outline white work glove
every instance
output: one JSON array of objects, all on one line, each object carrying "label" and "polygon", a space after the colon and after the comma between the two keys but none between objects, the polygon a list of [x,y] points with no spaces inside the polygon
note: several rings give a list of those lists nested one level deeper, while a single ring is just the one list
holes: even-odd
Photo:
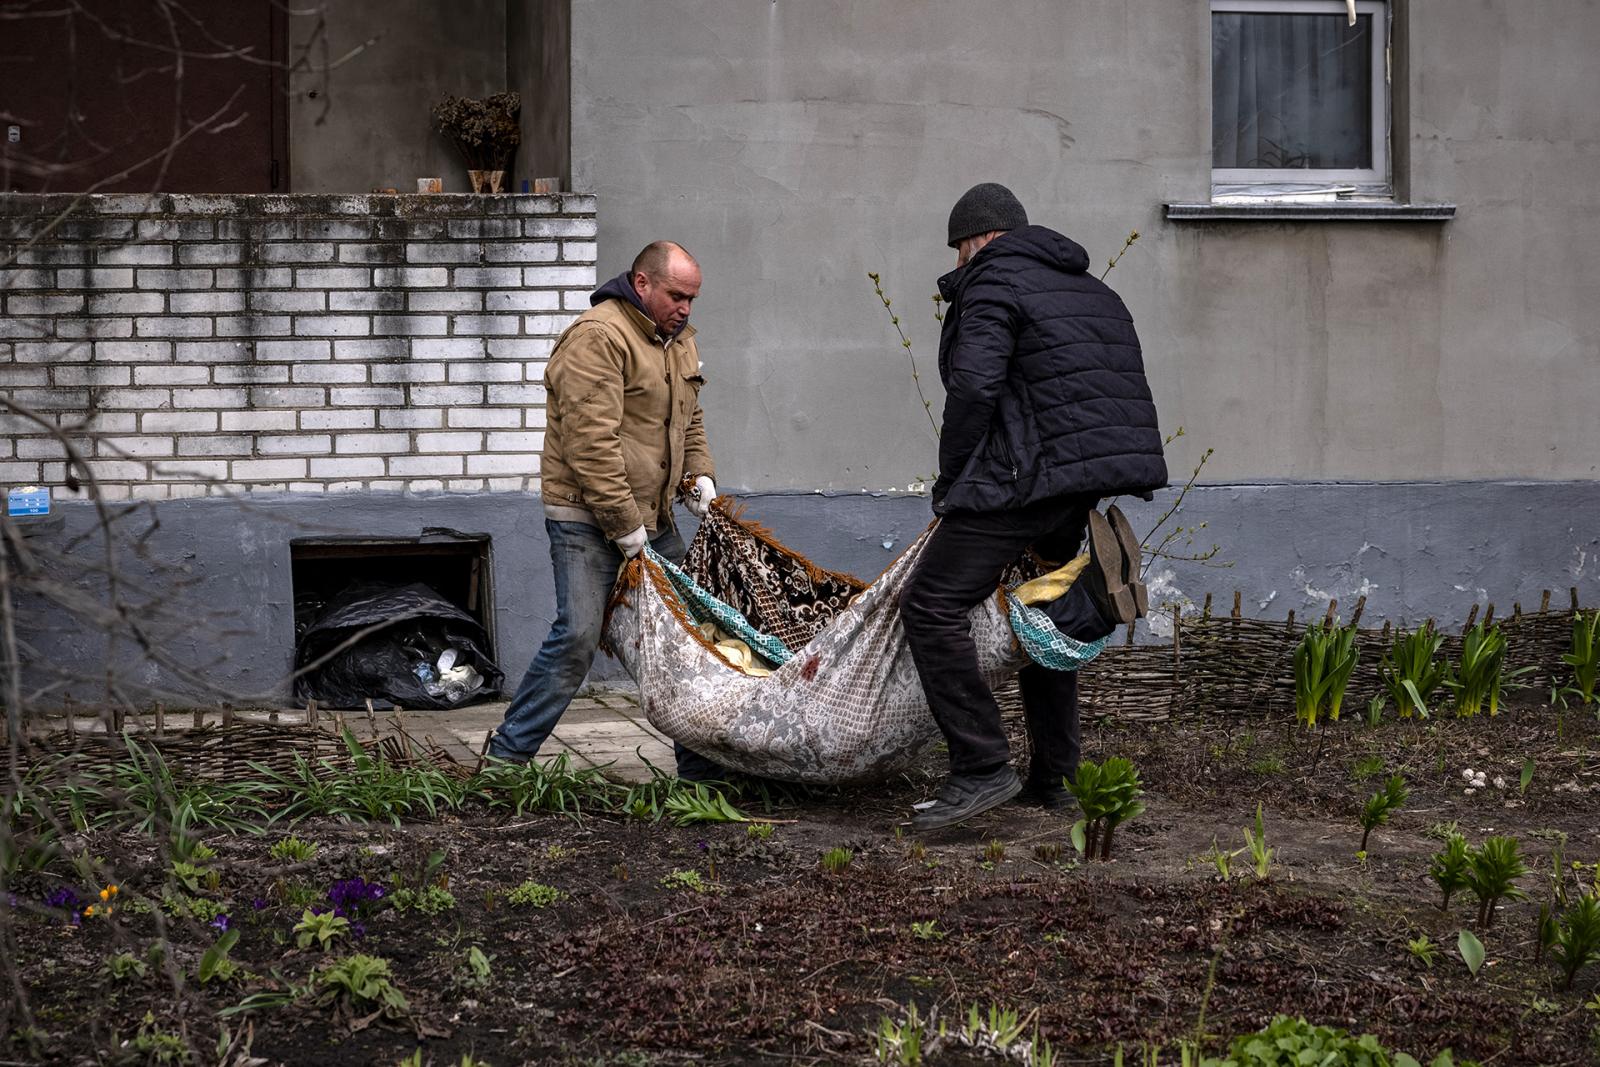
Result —
[{"label": "white work glove", "polygon": [[703,519],[708,513],[711,501],[715,499],[717,495],[716,486],[711,478],[703,475],[696,478],[692,489],[685,499],[685,506],[696,518]]},{"label": "white work glove", "polygon": [[614,542],[623,555],[630,559],[640,554],[648,542],[648,535],[645,527],[641,525],[633,531],[618,538]]}]

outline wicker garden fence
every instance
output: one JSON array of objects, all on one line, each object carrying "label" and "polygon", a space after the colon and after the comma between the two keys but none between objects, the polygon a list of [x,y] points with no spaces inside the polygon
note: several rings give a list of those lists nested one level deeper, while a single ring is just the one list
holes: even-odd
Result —
[{"label": "wicker garden fence", "polygon": [[[1338,601],[1331,601],[1321,619],[1298,619],[1292,610],[1282,622],[1241,617],[1241,595],[1235,592],[1231,613],[1215,615],[1208,595],[1199,614],[1186,617],[1174,609],[1171,641],[1159,644],[1134,644],[1131,625],[1125,643],[1110,647],[1080,673],[1080,699],[1084,715],[1154,722],[1185,715],[1264,715],[1294,710],[1293,656],[1309,622],[1334,620]],[[1524,612],[1519,602],[1499,623],[1507,638],[1506,669],[1532,667],[1518,682],[1532,691],[1544,692],[1569,680],[1562,656],[1570,648],[1573,616],[1579,609],[1577,590],[1571,589],[1569,608],[1551,609],[1551,592],[1543,592],[1537,611]],[[1358,628],[1359,663],[1349,685],[1346,707],[1356,706],[1383,691],[1377,668],[1395,633],[1387,621],[1382,627]],[[1452,661],[1460,659],[1462,636],[1445,632],[1441,655]],[[1002,707],[1020,709],[1020,697],[1014,684],[1001,693]],[[1469,630],[1479,619],[1479,607],[1474,604],[1461,631]],[[1358,625],[1365,606],[1365,596],[1357,602],[1350,621]],[[1496,609],[1491,602],[1482,613],[1484,622],[1494,622]]]}]

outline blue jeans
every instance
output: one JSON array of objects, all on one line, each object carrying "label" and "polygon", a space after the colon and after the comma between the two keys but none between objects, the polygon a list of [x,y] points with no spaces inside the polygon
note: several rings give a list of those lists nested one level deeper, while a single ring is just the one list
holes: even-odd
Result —
[{"label": "blue jeans", "polygon": [[[489,756],[522,762],[535,756],[583,683],[594,660],[601,639],[605,610],[625,557],[598,527],[584,523],[547,520],[558,612],[546,639],[523,677],[489,746]],[[675,754],[680,777],[722,777],[721,767],[675,742]],[[686,548],[676,530],[669,527],[656,535],[650,545],[658,554],[680,563]]]}]

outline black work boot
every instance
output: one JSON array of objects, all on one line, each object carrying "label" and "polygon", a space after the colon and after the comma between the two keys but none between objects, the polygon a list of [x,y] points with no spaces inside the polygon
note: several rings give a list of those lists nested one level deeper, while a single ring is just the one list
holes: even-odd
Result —
[{"label": "black work boot", "polygon": [[1140,579],[1141,563],[1141,545],[1128,520],[1118,506],[1112,505],[1106,509],[1106,517],[1119,544],[1124,558],[1124,579],[1133,592],[1137,616],[1146,617],[1148,608],[1148,594],[1146,584]]},{"label": "black work boot", "polygon": [[1127,582],[1125,558],[1120,543],[1105,516],[1094,510],[1088,512],[1088,540],[1091,562],[1079,578],[1097,609],[1107,622],[1114,625],[1132,622],[1139,616],[1134,590]]},{"label": "black work boot", "polygon": [[1005,764],[995,771],[981,775],[952,774],[937,793],[935,799],[917,807],[912,820],[913,831],[928,831],[955,825],[1004,803],[1016,795],[1022,789],[1022,782],[1011,765]]},{"label": "black work boot", "polygon": [[1015,802],[1021,805],[1037,807],[1050,811],[1066,810],[1075,804],[1075,799],[1065,786],[1061,777],[1037,779],[1030,775],[1015,798]]}]

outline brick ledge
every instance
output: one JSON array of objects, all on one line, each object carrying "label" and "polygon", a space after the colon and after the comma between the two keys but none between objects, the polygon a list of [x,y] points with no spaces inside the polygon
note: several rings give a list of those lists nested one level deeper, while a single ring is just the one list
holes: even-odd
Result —
[{"label": "brick ledge", "polygon": [[314,216],[415,218],[543,215],[593,215],[597,207],[593,193],[568,192],[548,195],[447,193],[433,194],[65,194],[0,193],[0,217],[29,218],[67,213],[103,216],[168,216],[277,218]]}]

